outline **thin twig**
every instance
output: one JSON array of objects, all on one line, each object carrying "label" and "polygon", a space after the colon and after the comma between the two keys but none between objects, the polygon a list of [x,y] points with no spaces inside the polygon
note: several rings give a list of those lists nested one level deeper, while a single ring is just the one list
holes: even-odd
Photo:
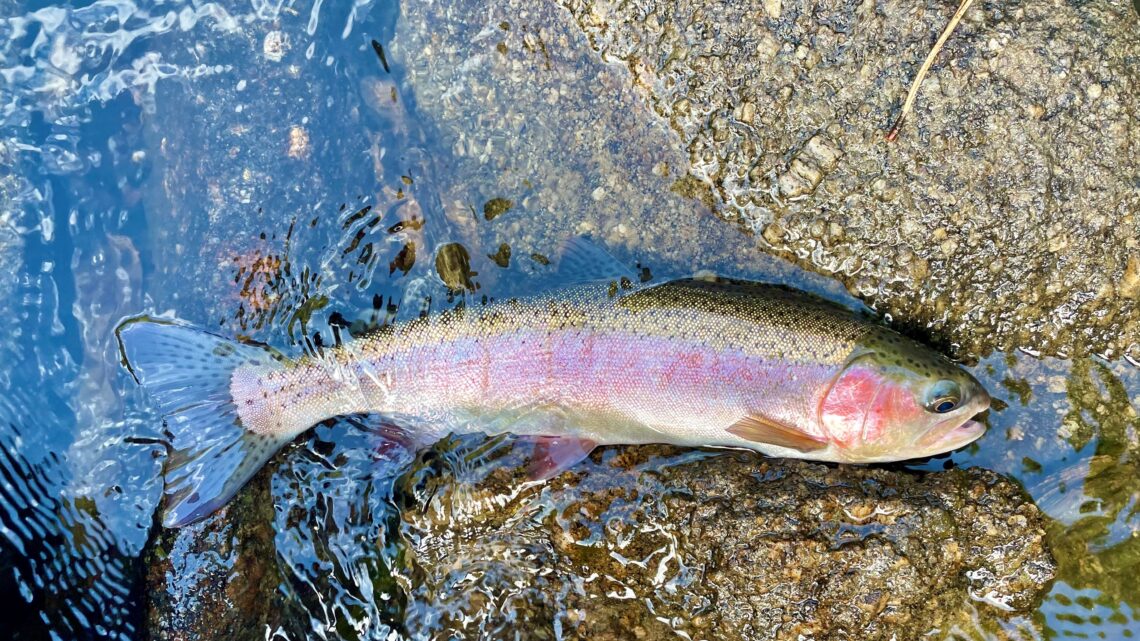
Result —
[{"label": "thin twig", "polygon": [[957,26],[974,0],[961,0],[959,7],[947,26],[943,31],[926,58],[910,88],[909,92],[898,117],[887,136],[886,141],[893,141],[897,138],[902,125],[906,117],[911,110],[920,86],[933,63],[938,53]]}]

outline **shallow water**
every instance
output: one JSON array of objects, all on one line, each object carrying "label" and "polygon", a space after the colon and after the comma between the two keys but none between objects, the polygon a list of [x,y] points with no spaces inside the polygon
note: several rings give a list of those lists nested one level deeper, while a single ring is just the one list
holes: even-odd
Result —
[{"label": "shallow water", "polygon": [[[623,260],[648,268],[657,279],[706,267],[736,276],[792,283],[855,305],[837,284],[757,253],[753,241],[694,206],[638,209],[629,220],[656,227],[655,241],[634,242],[621,224],[558,201],[567,190],[601,203],[608,193],[669,193],[671,182],[650,177],[658,159],[643,157],[627,138],[581,150],[529,149],[509,140],[452,139],[440,133],[432,101],[463,100],[490,89],[472,83],[441,94],[406,72],[408,57],[433,55],[431,33],[407,18],[416,12],[382,2],[135,3],[128,0],[99,0],[68,5],[5,2],[0,17],[0,219],[0,293],[10,317],[0,334],[0,515],[0,592],[15,612],[0,623],[11,639],[136,638],[143,634],[142,553],[154,526],[164,448],[159,420],[119,366],[111,330],[123,316],[147,311],[303,350],[347,332],[455,304],[459,298],[432,276],[477,298],[544,286],[546,257],[568,233],[594,232]],[[1040,611],[1000,633],[1017,638],[1126,638],[1140,633],[1140,369],[1126,360],[1060,359],[1013,352],[984,355],[972,369],[1001,403],[989,414],[990,432],[968,449],[911,467],[984,466],[1018,479],[1052,520],[1050,539],[1061,570]],[[395,496],[417,496],[435,473],[486,475],[485,460],[511,459],[509,443],[468,438],[440,443],[437,458],[383,450],[367,431],[347,419],[320,427],[289,449],[272,478],[280,591],[295,608],[299,629],[276,631],[290,639],[326,628],[345,638],[383,638],[387,630],[426,635],[447,612],[423,610],[427,595],[454,586],[411,571]],[[505,194],[458,177],[510,175],[515,154],[544,153],[568,169],[557,181],[517,175],[517,191]],[[479,497],[457,494],[437,518],[459,522],[480,509]],[[520,594],[483,595],[509,621]],[[482,570],[512,572],[511,541]],[[565,91],[622,91],[604,78]],[[654,129],[613,113],[609,127]],[[998,637],[981,627],[953,633],[964,638]],[[496,104],[527,104],[520,96],[482,96]],[[519,131],[547,125],[520,114]]]}]

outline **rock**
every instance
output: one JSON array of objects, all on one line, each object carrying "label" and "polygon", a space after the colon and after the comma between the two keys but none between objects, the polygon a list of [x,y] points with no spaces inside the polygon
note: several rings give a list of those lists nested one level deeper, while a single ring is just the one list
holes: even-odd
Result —
[{"label": "rock", "polygon": [[267,630],[301,630],[291,626],[301,621],[292,602],[278,588],[279,575],[274,570],[275,549],[272,502],[269,498],[269,472],[263,471],[227,506],[204,520],[181,529],[160,529],[146,551],[146,612],[148,638],[165,641],[205,641],[215,639],[266,639]]},{"label": "rock", "polygon": [[436,271],[441,279],[451,291],[474,291],[475,287],[472,278],[476,273],[471,270],[470,255],[464,246],[458,243],[449,243],[440,247],[436,256]]},{"label": "rock", "polygon": [[[968,354],[1025,346],[1047,353],[1140,354],[1140,306],[1132,296],[1130,258],[1137,253],[1140,195],[1135,159],[1140,133],[1133,125],[1140,116],[1140,24],[1129,2],[975,5],[941,51],[897,142],[883,140],[917,70],[954,9],[944,3],[893,4],[804,0],[621,2],[602,0],[467,0],[460,4],[406,6],[395,46],[420,110],[457,152],[450,191],[470,201],[505,194],[521,204],[510,225],[487,226],[486,243],[552,244],[585,221],[600,230],[623,222],[634,232],[616,239],[641,258],[707,267],[719,258],[739,276],[759,253],[724,242],[698,241],[703,212],[713,211],[783,256],[843,280],[849,288],[904,324],[926,328]],[[817,220],[840,228],[843,242],[829,242],[810,233]],[[588,197],[598,183],[611,195],[599,202]]]},{"label": "rock", "polygon": [[387,639],[389,632],[402,630],[403,598],[387,566],[402,567],[403,543],[389,524],[397,518],[391,502],[391,477],[385,470],[403,471],[412,456],[390,441],[378,441],[370,426],[350,417],[327,422],[271,460],[225,507],[202,521],[177,530],[158,529],[146,552],[146,628],[148,637],[165,641],[332,638],[339,639]]},{"label": "rock", "polygon": [[[778,279],[787,273],[789,264],[758,251],[757,240],[710,214],[719,198],[708,184],[687,174],[687,156],[675,134],[642,100],[624,68],[601,61],[567,11],[550,3],[466,3],[450,8],[415,3],[401,8],[400,26],[391,42],[391,59],[398,62],[418,118],[451,155],[432,187],[439,189],[438,200],[475,224],[471,238],[465,242],[480,283],[493,292],[497,277],[518,282],[518,274],[504,271],[489,255],[506,243],[512,250],[510,269],[542,264],[531,256],[552,257],[565,239],[587,233],[624,260],[632,257],[658,274],[687,275],[700,268],[746,277]],[[511,203],[510,211],[502,216],[484,207],[491,202]],[[756,106],[739,105],[742,117],[760,118]],[[730,126],[731,120],[724,117],[716,126]]]},{"label": "rock", "polygon": [[499,198],[494,198],[483,204],[483,213],[486,220],[489,221],[505,213],[510,210],[513,204],[509,199]]},{"label": "rock", "polygon": [[1123,297],[1135,299],[1140,297],[1140,255],[1132,255],[1129,258],[1118,286],[1118,294]]},{"label": "rock", "polygon": [[811,194],[818,186],[826,174],[833,171],[842,152],[831,142],[819,135],[811,138],[789,163],[788,170],[779,177],[778,184],[780,193],[787,198],[797,198]]},{"label": "rock", "polygon": [[[1045,519],[1015,483],[981,468],[926,474],[765,458],[747,453],[689,450],[664,446],[604,447],[570,471],[542,484],[526,481],[529,448],[507,439],[449,438],[419,452],[409,466],[382,495],[330,485],[329,480],[367,471],[368,453],[344,470],[329,470],[324,462],[294,449],[276,473],[262,472],[225,510],[190,528],[164,532],[149,555],[148,589],[150,636],[161,639],[262,638],[267,631],[335,630],[341,638],[383,638],[394,630],[400,638],[570,638],[615,639],[678,633],[697,639],[865,639],[920,638],[934,629],[971,625],[1040,627],[1024,614],[1037,606],[1056,570],[1045,540]],[[321,622],[341,574],[355,577],[352,593],[340,595],[352,608]],[[309,450],[342,462],[348,451],[318,440]],[[284,490],[290,509],[273,511],[267,493],[272,476],[276,493]],[[296,563],[313,567],[312,583],[297,582]],[[323,524],[311,539],[296,522]],[[379,539],[360,538],[366,529]]]},{"label": "rock", "polygon": [[989,471],[974,469],[920,475],[889,470],[766,459],[743,453],[713,456],[658,446],[607,449],[545,485],[525,484],[525,466],[500,466],[456,480],[457,470],[428,464],[403,478],[402,537],[408,542],[413,581],[406,620],[410,637],[511,638],[525,629],[528,638],[621,639],[678,634],[693,639],[913,639],[976,616],[987,620],[1033,609],[1051,581],[1056,567],[1044,542],[1045,520],[1017,485]]}]

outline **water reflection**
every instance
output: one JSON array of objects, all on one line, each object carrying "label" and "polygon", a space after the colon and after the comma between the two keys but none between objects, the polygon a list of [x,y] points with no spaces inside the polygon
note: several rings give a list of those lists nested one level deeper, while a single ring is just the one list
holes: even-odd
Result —
[{"label": "water reflection", "polygon": [[1069,432],[1066,441],[1089,462],[1082,489],[1087,498],[1078,507],[1079,516],[1073,515],[1070,527],[1081,526],[1089,531],[1101,530],[1089,540],[1102,550],[1140,533],[1140,528],[1116,527],[1112,525],[1132,520],[1140,510],[1136,481],[1140,476],[1140,418],[1122,382],[1105,363],[1084,358],[1073,364],[1066,390],[1071,406],[1062,423],[1062,429]]},{"label": "water reflection", "polygon": [[[1094,602],[1101,613],[1086,613],[1086,619],[1070,619],[1068,623],[1099,625],[1098,619],[1115,624],[1107,629],[1140,620],[1140,591],[1137,580],[1140,569],[1140,420],[1137,416],[1137,397],[1131,397],[1121,378],[1106,363],[1086,358],[1073,364],[1067,387],[1067,394],[1071,405],[1062,425],[1066,440],[1080,459],[1081,476],[1059,474],[1043,482],[1055,486],[1058,493],[1079,495],[1081,500],[1064,501],[1068,509],[1055,515],[1058,520],[1051,534],[1059,564],[1059,578],[1069,590],[1083,591],[1084,597],[1070,598],[1056,589],[1053,596],[1058,605],[1066,606],[1065,597],[1082,606],[1082,599]],[[1128,372],[1134,391],[1137,383],[1135,372]]]},{"label": "water reflection", "polygon": [[[1140,398],[1140,371],[1125,361],[1111,363],[1092,357],[1068,361],[1035,358],[1024,355],[994,355],[984,360],[975,370],[990,389],[1004,389],[1006,408],[990,412],[990,432],[971,449],[952,455],[957,464],[986,466],[1019,479],[1041,507],[1054,521],[1049,528],[1049,539],[1058,563],[1058,580],[1042,610],[1050,630],[1081,633],[1085,630],[1136,631],[1140,595],[1135,578],[1140,571],[1140,466],[1140,419],[1136,413]],[[1079,603],[1073,593],[1084,594]]]},{"label": "water reflection", "polygon": [[276,551],[288,569],[282,576],[288,594],[303,606],[316,629],[333,631],[341,639],[385,638],[389,632],[404,630],[403,615],[406,604],[406,581],[401,542],[397,536],[398,512],[391,503],[392,487],[398,473],[410,462],[412,452],[380,437],[383,427],[364,417],[352,417],[319,427],[311,441],[292,453],[272,481],[272,496],[285,498],[274,522]]},{"label": "water reflection", "polygon": [[[0,536],[0,568],[4,575],[2,594],[25,606],[11,608],[2,626],[14,633],[10,638],[40,638],[52,634],[59,638],[132,638],[142,630],[137,600],[142,587],[137,580],[139,566],[138,553],[151,521],[154,491],[161,488],[151,479],[136,481],[124,474],[125,469],[147,470],[140,460],[115,460],[107,458],[107,450],[117,450],[122,428],[102,423],[103,437],[83,457],[68,454],[61,439],[71,427],[67,401],[48,389],[32,397],[13,386],[0,401]],[[81,432],[79,438],[95,439]]]}]

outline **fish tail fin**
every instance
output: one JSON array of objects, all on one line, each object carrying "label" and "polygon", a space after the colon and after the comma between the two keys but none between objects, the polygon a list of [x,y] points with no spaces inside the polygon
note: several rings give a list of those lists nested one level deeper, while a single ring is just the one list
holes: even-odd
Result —
[{"label": "fish tail fin", "polygon": [[283,368],[285,358],[269,348],[239,342],[179,323],[142,317],[125,321],[115,330],[124,364],[160,410],[170,439],[170,453],[164,468],[164,478],[166,501],[162,524],[167,527],[182,527],[205,517],[225,504],[278,451],[296,436],[296,432],[285,434],[258,434],[244,427],[230,389],[233,373],[242,366],[270,370]]}]

